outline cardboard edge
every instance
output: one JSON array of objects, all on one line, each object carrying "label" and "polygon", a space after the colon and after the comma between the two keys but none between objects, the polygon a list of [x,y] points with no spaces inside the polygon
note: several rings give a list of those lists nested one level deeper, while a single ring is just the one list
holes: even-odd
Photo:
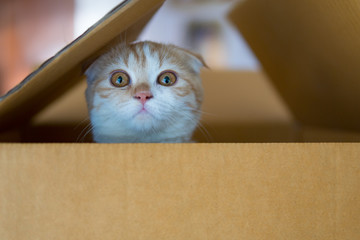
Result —
[{"label": "cardboard edge", "polygon": [[[261,0],[255,1],[239,1],[228,14],[228,19],[242,35],[261,63],[264,71],[281,98],[285,102],[295,119],[304,126],[312,126],[339,129],[343,131],[360,131],[359,122],[360,118],[359,111],[355,111],[359,106],[358,90],[360,85],[353,83],[360,73],[355,70],[360,55],[350,49],[357,49],[358,42],[353,39],[360,36],[357,30],[359,19],[358,11],[353,11],[356,1],[346,1],[342,2],[332,1],[307,1],[303,3],[289,3],[293,1],[281,1],[276,4],[268,4]],[[342,59],[341,63],[348,59],[346,64],[340,64],[337,68],[327,66],[337,66],[337,58]],[[299,27],[302,36],[300,41],[296,36],[296,31]],[[352,35],[346,35],[339,34],[339,28]],[[331,37],[331,41],[321,44],[327,37]],[[340,44],[345,44],[350,47],[342,49]],[[329,57],[328,52],[333,52],[331,56],[338,56],[334,58]],[[328,22],[329,28],[324,28]],[[306,59],[313,59],[307,63]],[[304,53],[296,57],[298,53]]]},{"label": "cardboard edge", "polygon": [[68,44],[51,57],[44,62],[35,70],[29,74],[29,75],[13,88],[11,89],[6,93],[2,96],[0,96],[0,103],[6,99],[9,96],[18,91],[28,82],[39,72],[41,71],[57,58],[59,57],[65,52],[87,35],[94,29],[99,25],[109,19],[111,16],[113,14],[122,8],[132,0],[124,0],[124,1],[116,6],[106,14],[99,20],[94,24],[91,26],[83,33]]},{"label": "cardboard edge", "polygon": [[[0,131],[16,127],[25,125],[33,116],[76,83],[81,80],[82,70],[81,66],[85,60],[115,41],[122,33],[126,32],[127,42],[131,37],[131,41],[135,40],[140,32],[149,20],[163,4],[164,0],[155,0],[151,1],[137,0],[127,0],[116,7],[90,28],[86,32],[62,49],[54,56],[46,61],[36,70],[18,85],[7,93],[0,101]],[[106,39],[100,40],[105,33]],[[90,52],[84,51],[91,48]]]}]

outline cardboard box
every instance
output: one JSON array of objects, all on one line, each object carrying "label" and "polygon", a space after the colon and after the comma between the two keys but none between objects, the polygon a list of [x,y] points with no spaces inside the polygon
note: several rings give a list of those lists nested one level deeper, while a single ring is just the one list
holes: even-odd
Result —
[{"label": "cardboard box", "polygon": [[288,144],[104,144],[100,145],[86,144],[0,144],[0,212],[0,239],[6,239],[280,239],[359,239],[360,203],[360,185],[359,144]]},{"label": "cardboard box", "polygon": [[357,65],[360,61],[360,36],[358,4],[357,0],[343,1],[330,0],[311,1],[313,0],[296,1],[278,0],[274,1],[256,0],[243,1],[231,14],[230,18],[239,29],[257,55],[269,77],[281,96],[286,102],[295,118],[304,125],[341,129],[360,132],[360,85],[358,80],[360,76],[360,69]]},{"label": "cardboard box", "polygon": [[[338,114],[340,107],[353,107],[354,115],[347,110],[343,120],[320,118],[322,104],[335,93],[325,91],[320,102],[311,104],[306,93],[322,92],[297,83],[298,96],[304,93],[304,107],[298,97],[295,104],[291,102],[295,89],[282,86],[287,84],[278,80],[283,76],[301,76],[302,59],[291,62],[293,71],[287,71],[288,65],[264,50],[266,44],[278,45],[276,41],[262,41],[262,37],[281,39],[281,35],[275,35],[271,26],[280,28],[293,22],[302,23],[298,19],[303,13],[286,21],[271,22],[271,15],[283,20],[295,9],[292,2],[252,0],[238,6],[231,15],[259,57],[270,79],[264,73],[217,71],[202,71],[205,90],[204,115],[203,122],[209,133],[196,132],[196,138],[203,142],[235,142],[229,143],[162,144],[103,144],[75,143],[89,141],[81,131],[86,123],[78,125],[86,118],[82,65],[100,53],[102,48],[116,41],[117,36],[126,30],[129,40],[134,39],[141,28],[160,6],[163,0],[128,0],[119,6],[86,33],[47,62],[8,95],[0,99],[0,141],[10,143],[0,143],[0,239],[300,239],[360,239],[360,143],[343,143],[349,141],[360,142],[356,121],[358,102],[347,105],[349,98],[356,100],[354,95],[337,104],[333,114]],[[354,18],[346,12],[349,2],[337,4],[344,18]],[[309,21],[329,12],[316,7],[315,14],[308,14]],[[314,5],[309,1],[301,1],[301,10]],[[338,143],[299,143],[309,141],[333,141]],[[289,53],[278,46],[277,51],[282,57]],[[330,7],[335,1],[318,1]],[[336,84],[348,84],[350,80],[346,78]],[[285,35],[294,33],[290,31],[278,31]],[[324,116],[332,117],[325,107]],[[309,107],[312,115],[304,113]],[[343,94],[348,87],[339,89]],[[265,142],[260,144],[239,142]],[[224,84],[218,86],[219,78]],[[278,69],[283,64],[283,73]]]}]

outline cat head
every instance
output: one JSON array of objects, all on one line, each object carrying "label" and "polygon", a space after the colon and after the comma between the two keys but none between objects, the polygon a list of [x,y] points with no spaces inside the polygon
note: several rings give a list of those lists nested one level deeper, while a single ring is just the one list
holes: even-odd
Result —
[{"label": "cat head", "polygon": [[90,117],[93,127],[93,133],[95,141],[102,142],[153,142],[162,141],[166,138],[180,137],[187,142],[197,125],[200,118],[200,111],[203,95],[201,80],[199,76],[200,70],[205,64],[202,58],[184,49],[171,45],[167,45],[151,42],[139,42],[130,44],[120,44],[96,60],[86,71],[88,87],[86,93]]}]

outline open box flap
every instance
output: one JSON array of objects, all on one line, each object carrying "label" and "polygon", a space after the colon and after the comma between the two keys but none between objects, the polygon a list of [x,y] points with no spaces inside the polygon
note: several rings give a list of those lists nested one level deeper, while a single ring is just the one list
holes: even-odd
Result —
[{"label": "open box flap", "polygon": [[117,37],[126,32],[125,36],[127,41],[131,41],[135,39],[139,32],[165,0],[126,0],[116,7],[90,28],[86,32],[44,63],[17,86],[4,96],[0,98],[0,130],[8,128],[11,126],[18,125],[28,120],[36,113],[80,80],[82,73],[82,67],[85,61],[93,57],[102,49],[113,41],[118,41]]},{"label": "open box flap", "polygon": [[230,14],[230,18],[240,30],[259,59],[277,89],[298,121],[305,125],[309,125],[360,131],[360,38],[360,12],[358,0],[341,1],[333,0],[311,0],[297,1],[279,0],[275,1],[259,0],[247,0],[238,5]]}]

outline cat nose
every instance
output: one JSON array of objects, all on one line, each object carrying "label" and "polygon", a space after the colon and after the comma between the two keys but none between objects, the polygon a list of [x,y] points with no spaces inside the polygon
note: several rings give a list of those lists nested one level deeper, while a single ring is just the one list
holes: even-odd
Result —
[{"label": "cat nose", "polygon": [[139,91],[141,92],[137,92],[134,97],[134,98],[139,100],[143,105],[145,104],[147,100],[151,99],[153,96],[151,92],[149,91]]}]

